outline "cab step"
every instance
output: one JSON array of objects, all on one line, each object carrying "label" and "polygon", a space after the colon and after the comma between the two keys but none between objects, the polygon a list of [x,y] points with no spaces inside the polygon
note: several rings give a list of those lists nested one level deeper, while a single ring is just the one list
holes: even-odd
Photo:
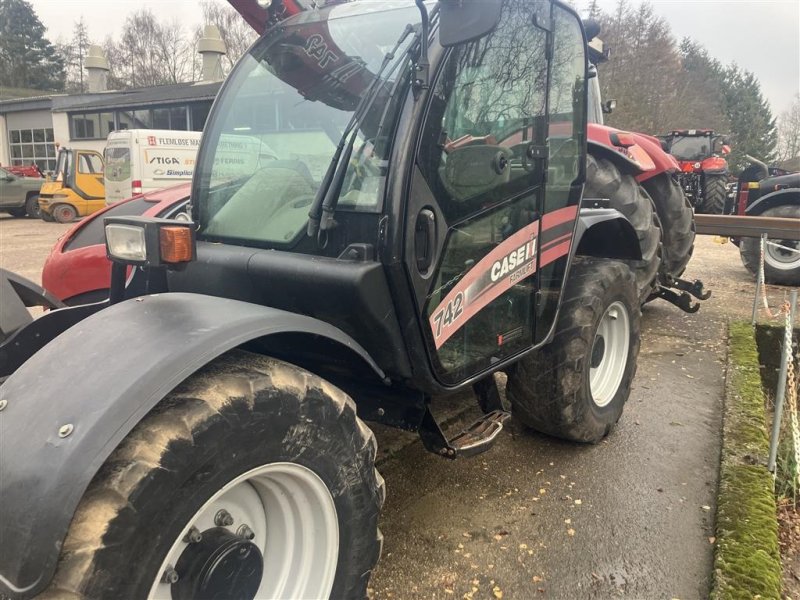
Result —
[{"label": "cab step", "polygon": [[434,417],[428,409],[425,415],[419,431],[424,447],[428,450],[446,458],[469,457],[482,453],[492,447],[503,428],[504,422],[511,416],[509,412],[497,409],[485,414],[464,430],[449,440],[445,437]]}]

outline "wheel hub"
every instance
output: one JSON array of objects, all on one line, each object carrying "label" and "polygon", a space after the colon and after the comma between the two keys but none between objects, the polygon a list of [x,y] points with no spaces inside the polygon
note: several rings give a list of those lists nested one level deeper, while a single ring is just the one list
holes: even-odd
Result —
[{"label": "wheel hub", "polygon": [[247,539],[240,537],[223,527],[215,527],[202,532],[202,539],[196,543],[189,544],[182,553],[175,568],[179,579],[171,585],[172,598],[176,600],[189,600],[197,598],[216,599],[254,600],[262,580],[264,566],[262,555],[257,545]]},{"label": "wheel hub", "polygon": [[602,335],[598,335],[595,339],[592,350],[591,359],[591,368],[596,369],[601,363],[603,359],[605,352],[605,340]]}]

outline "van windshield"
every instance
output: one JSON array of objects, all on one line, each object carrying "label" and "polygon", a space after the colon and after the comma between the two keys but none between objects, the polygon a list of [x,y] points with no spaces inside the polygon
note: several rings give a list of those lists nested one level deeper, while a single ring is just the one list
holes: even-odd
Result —
[{"label": "van windshield", "polygon": [[124,182],[131,178],[131,164],[130,149],[127,147],[107,147],[105,151],[105,177],[108,181],[117,182]]},{"label": "van windshield", "polygon": [[[304,233],[311,205],[348,122],[384,59],[408,24],[419,22],[419,13],[412,3],[391,1],[375,2],[365,1],[298,15],[267,33],[239,63],[222,90],[207,124],[192,201],[198,207],[200,232],[204,238],[273,247],[292,245]],[[405,85],[410,70],[396,63],[407,61],[406,52],[414,36],[409,37],[385,71],[392,74],[386,78],[372,107],[363,119],[337,205],[343,210],[376,211],[383,194],[391,138],[403,93],[391,93],[396,84]]]}]

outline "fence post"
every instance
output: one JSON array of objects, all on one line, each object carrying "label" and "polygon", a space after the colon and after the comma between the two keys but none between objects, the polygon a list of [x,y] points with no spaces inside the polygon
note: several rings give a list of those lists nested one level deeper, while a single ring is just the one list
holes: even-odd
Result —
[{"label": "fence post", "polygon": [[767,237],[767,233],[762,233],[761,237],[760,246],[759,263],[757,272],[755,293],[752,310],[751,324],[756,325],[758,300],[763,282],[762,280],[764,271],[763,267],[764,255],[766,249]]},{"label": "fence post", "polygon": [[784,337],[781,354],[781,360],[776,393],[768,463],[768,469],[771,473],[775,474],[777,453],[780,431],[780,426],[782,415],[787,381],[788,361],[793,360],[792,353],[793,327],[798,296],[798,289],[792,289],[790,296],[790,305],[785,326]]}]

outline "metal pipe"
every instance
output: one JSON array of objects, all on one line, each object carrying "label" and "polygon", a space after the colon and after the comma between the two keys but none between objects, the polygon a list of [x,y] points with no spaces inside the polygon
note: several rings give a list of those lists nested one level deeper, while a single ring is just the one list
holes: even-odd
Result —
[{"label": "metal pipe", "polygon": [[766,248],[767,237],[767,233],[761,233],[761,240],[759,260],[759,264],[756,281],[755,295],[754,298],[752,312],[751,324],[755,326],[757,314],[757,309],[760,292],[763,284],[762,278],[764,270],[762,262]]},{"label": "metal pipe", "polygon": [[798,289],[793,289],[790,295],[790,302],[789,315],[786,325],[782,347],[780,367],[777,386],[769,453],[768,468],[770,472],[775,473],[777,453],[782,415],[785,396],[789,360],[793,360],[792,353],[793,327],[798,296]]}]

